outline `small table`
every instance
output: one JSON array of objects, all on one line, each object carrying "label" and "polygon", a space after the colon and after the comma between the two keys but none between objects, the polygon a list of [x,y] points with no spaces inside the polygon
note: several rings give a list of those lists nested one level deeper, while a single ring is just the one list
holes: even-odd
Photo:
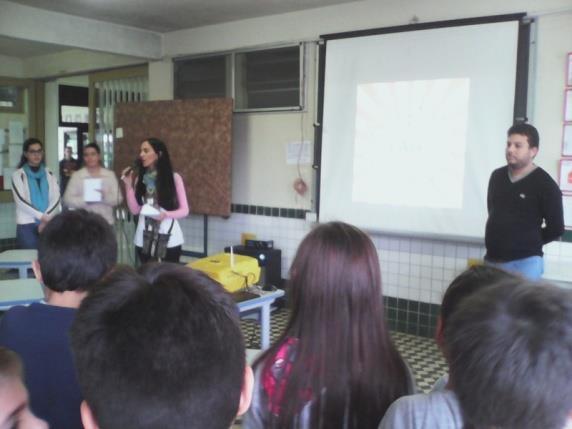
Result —
[{"label": "small table", "polygon": [[284,296],[284,291],[279,289],[278,290],[269,292],[262,292],[262,295],[258,297],[237,303],[238,308],[241,315],[247,312],[254,310],[258,311],[260,315],[261,339],[261,345],[262,351],[270,346],[270,308],[276,299]]},{"label": "small table", "polygon": [[27,278],[27,271],[32,268],[32,262],[37,259],[37,250],[33,249],[16,249],[14,250],[8,250],[0,253],[0,268],[17,269],[19,270],[19,277],[23,279]]},{"label": "small table", "polygon": [[0,310],[6,310],[13,306],[20,305],[27,305],[44,300],[44,294],[42,286],[36,279],[13,279],[9,280],[4,280],[0,281]]}]

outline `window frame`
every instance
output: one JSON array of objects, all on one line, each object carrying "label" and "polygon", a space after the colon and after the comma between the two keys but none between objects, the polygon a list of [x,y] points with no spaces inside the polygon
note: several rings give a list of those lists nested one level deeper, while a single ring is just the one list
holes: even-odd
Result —
[{"label": "window frame", "polygon": [[[173,94],[176,95],[177,91],[177,84],[175,68],[177,67],[177,62],[181,62],[217,56],[226,56],[228,59],[225,70],[227,77],[225,92],[226,96],[233,99],[233,113],[281,112],[302,112],[306,111],[307,103],[307,54],[308,50],[305,42],[298,42],[296,43],[273,45],[268,45],[252,48],[239,49],[230,51],[212,52],[205,54],[178,57],[173,59]],[[299,51],[298,98],[299,104],[296,106],[287,106],[256,108],[243,108],[237,107],[236,96],[237,98],[237,90],[236,80],[237,76],[236,63],[236,55],[269,50],[273,50],[294,47],[298,47]]]}]

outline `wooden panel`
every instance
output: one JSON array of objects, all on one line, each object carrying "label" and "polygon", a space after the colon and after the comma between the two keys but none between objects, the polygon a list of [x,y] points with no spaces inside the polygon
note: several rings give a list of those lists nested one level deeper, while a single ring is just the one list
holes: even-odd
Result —
[{"label": "wooden panel", "polygon": [[118,104],[115,109],[115,127],[123,129],[123,138],[116,140],[114,147],[114,168],[119,177],[122,169],[132,164],[138,155],[141,142],[150,137],[159,138],[166,143],[174,169],[184,180],[192,213],[225,216],[230,216],[231,190],[231,154],[232,100],[224,98],[208,99],[158,101]]}]

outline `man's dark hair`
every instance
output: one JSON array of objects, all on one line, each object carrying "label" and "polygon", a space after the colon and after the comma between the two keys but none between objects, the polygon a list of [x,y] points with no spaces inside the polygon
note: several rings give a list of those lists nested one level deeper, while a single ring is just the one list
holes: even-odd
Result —
[{"label": "man's dark hair", "polygon": [[570,292],[550,285],[536,284],[517,279],[501,282],[467,298],[452,316],[445,333],[450,355],[450,373],[453,389],[458,396],[466,424],[476,427],[501,427],[505,429],[560,429],[564,427],[568,415],[572,409],[572,384],[569,379],[572,372],[572,298]]},{"label": "man's dark hair", "polygon": [[230,295],[217,283],[204,274],[176,264],[147,264],[137,272],[127,267],[116,269],[105,278],[97,289],[83,300],[71,331],[71,339],[80,387],[98,425],[103,429],[179,429],[201,428],[228,429],[237,413],[245,371],[245,351],[236,306]]},{"label": "man's dark hair", "polygon": [[83,146],[83,148],[84,152],[86,149],[90,148],[94,149],[97,153],[98,154],[102,153],[101,152],[100,148],[98,144],[94,142],[88,144]]},{"label": "man's dark hair", "polygon": [[539,134],[536,128],[530,124],[524,123],[517,123],[510,127],[507,132],[507,136],[515,134],[523,135],[527,137],[530,148],[539,147]]},{"label": "man's dark hair", "polygon": [[89,290],[101,277],[113,268],[117,261],[117,245],[114,230],[104,218],[97,214],[82,210],[74,210],[61,213],[50,220],[40,235],[38,247],[38,259],[43,281],[46,287],[58,292],[79,290],[84,291]]},{"label": "man's dark hair", "polygon": [[474,293],[488,286],[496,283],[502,280],[515,279],[514,275],[496,267],[488,265],[477,265],[469,268],[456,277],[451,283],[444,294],[440,311],[441,319],[443,326],[446,326],[447,321],[463,300]]}]

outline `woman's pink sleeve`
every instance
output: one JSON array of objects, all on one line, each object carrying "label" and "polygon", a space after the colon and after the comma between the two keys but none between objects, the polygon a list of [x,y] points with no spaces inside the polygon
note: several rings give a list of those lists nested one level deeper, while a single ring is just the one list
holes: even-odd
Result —
[{"label": "woman's pink sleeve", "polygon": [[185,187],[183,181],[181,177],[178,173],[175,173],[174,176],[175,185],[179,207],[178,209],[171,211],[165,211],[166,217],[174,219],[180,219],[188,216],[189,212],[189,208],[186,193]]},{"label": "woman's pink sleeve", "polygon": [[135,215],[139,214],[141,207],[136,200],[134,188],[131,186],[126,186],[126,196],[127,204],[131,213]]}]

